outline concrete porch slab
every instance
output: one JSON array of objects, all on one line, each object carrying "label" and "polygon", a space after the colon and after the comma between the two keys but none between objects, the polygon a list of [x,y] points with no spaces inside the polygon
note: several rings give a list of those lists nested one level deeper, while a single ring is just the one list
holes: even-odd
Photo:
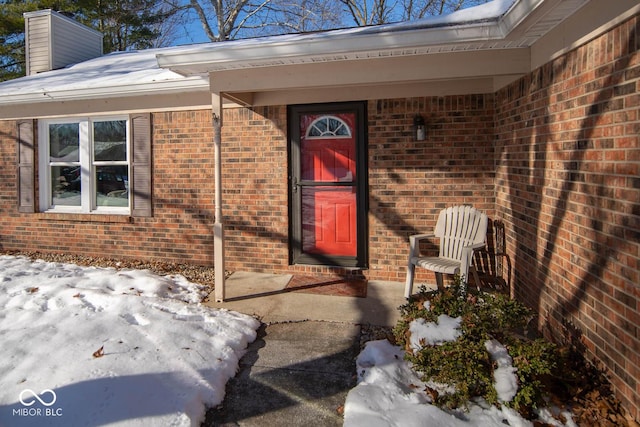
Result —
[{"label": "concrete porch slab", "polygon": [[316,295],[285,289],[292,276],[288,274],[281,275],[245,272],[235,272],[227,279],[225,303],[216,303],[213,293],[206,305],[217,308],[223,308],[255,316],[265,323],[271,323],[306,320],[339,322],[357,324],[367,324],[383,326],[395,326],[399,318],[398,307],[404,303],[404,283],[372,280],[368,282],[366,298],[342,296]]}]

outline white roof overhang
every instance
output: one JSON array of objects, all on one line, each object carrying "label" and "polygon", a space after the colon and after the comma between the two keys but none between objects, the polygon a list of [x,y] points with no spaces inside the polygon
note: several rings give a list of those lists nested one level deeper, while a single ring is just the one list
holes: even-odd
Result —
[{"label": "white roof overhang", "polygon": [[159,66],[186,75],[195,75],[212,72],[261,67],[384,58],[399,56],[409,56],[455,52],[528,47],[547,30],[553,27],[561,17],[549,16],[549,12],[535,20],[536,26],[529,24],[530,31],[520,31],[510,36],[513,31],[527,20],[531,21],[536,10],[545,5],[544,9],[549,9],[549,3],[563,3],[564,14],[574,11],[589,0],[514,0],[496,0],[492,11],[497,11],[498,15],[480,14],[476,20],[473,13],[476,8],[467,9],[448,16],[421,20],[414,22],[337,30],[315,33],[278,36],[197,46],[188,49],[157,54]]},{"label": "white roof overhang", "polygon": [[177,47],[128,52],[118,52],[92,59],[60,69],[40,73],[0,83],[0,118],[18,118],[41,117],[64,115],[78,115],[116,111],[169,110],[198,106],[206,107],[210,105],[209,81],[207,76],[185,76],[158,67],[155,53]]},{"label": "white roof overhang", "polygon": [[160,92],[166,94],[199,91],[207,87],[207,83],[201,79],[180,79],[182,80],[168,81],[161,83],[130,83],[111,86],[81,87],[75,88],[53,87],[49,90],[43,87],[42,91],[38,93],[29,92],[21,93],[7,94],[3,96],[3,102],[8,101],[13,103],[40,102],[54,101],[58,100],[71,101],[101,98],[114,98],[134,95],[143,96]]},{"label": "white roof overhang", "polygon": [[288,35],[201,45],[178,51],[161,52],[157,56],[159,66],[186,76],[209,74],[211,90],[237,102],[248,105],[370,98],[372,93],[378,96],[408,96],[417,94],[416,88],[423,88],[421,92],[442,95],[452,93],[485,93],[493,91],[532,70],[530,47],[543,36],[585,5],[590,0],[496,0],[485,5],[463,10],[447,16],[430,18],[413,22],[304,34]]},{"label": "white roof overhang", "polygon": [[606,0],[495,0],[484,5],[459,11],[447,16],[429,18],[413,22],[303,34],[296,34],[131,52],[118,52],[61,69],[0,83],[0,118],[37,117],[98,112],[195,108],[210,105],[210,92],[223,93],[226,99],[245,105],[266,105],[428,95],[491,93],[556,56],[640,10],[640,5],[630,1],[610,2]]}]

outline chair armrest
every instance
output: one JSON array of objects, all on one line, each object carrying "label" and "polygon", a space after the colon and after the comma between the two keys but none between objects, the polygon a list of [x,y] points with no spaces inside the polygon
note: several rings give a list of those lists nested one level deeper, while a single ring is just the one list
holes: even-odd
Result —
[{"label": "chair armrest", "polygon": [[417,234],[415,235],[410,235],[409,237],[410,241],[420,241],[428,238],[432,238],[435,237],[435,234]]},{"label": "chair armrest", "polygon": [[409,236],[410,244],[410,257],[414,257],[419,255],[419,242],[426,239],[435,237],[435,234],[415,234],[417,235],[413,235]]},{"label": "chair armrest", "polygon": [[474,250],[478,249],[483,248],[486,246],[485,242],[480,242],[482,243],[478,243],[470,245],[464,246],[463,249],[470,250]]},{"label": "chair armrest", "polygon": [[[462,262],[468,264],[466,265],[470,265],[471,261],[471,259],[475,250],[478,250],[486,247],[485,242],[480,242],[482,243],[478,243],[465,246],[462,247],[463,258]],[[463,267],[464,269],[464,264]]]}]

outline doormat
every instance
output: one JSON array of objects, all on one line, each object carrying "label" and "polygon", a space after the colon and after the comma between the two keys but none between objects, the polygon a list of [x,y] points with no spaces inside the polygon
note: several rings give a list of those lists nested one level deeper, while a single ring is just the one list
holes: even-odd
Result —
[{"label": "doormat", "polygon": [[298,292],[321,295],[357,297],[365,298],[367,294],[367,279],[332,277],[306,276],[294,275],[287,285],[285,289],[292,292]]}]

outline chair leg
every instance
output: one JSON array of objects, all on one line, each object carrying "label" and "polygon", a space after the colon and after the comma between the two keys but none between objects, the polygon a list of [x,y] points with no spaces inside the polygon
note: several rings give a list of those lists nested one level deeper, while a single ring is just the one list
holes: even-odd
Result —
[{"label": "chair leg", "polygon": [[435,272],[436,282],[438,290],[444,290],[443,275],[442,273]]},{"label": "chair leg", "polygon": [[481,282],[480,284],[479,276],[477,272],[477,270],[474,266],[470,266],[469,269],[472,272],[477,289],[479,292],[481,288],[480,289]]},{"label": "chair leg", "polygon": [[408,263],[407,271],[405,289],[405,298],[408,298],[407,299],[411,296],[412,292],[414,278],[415,266],[412,262]]}]

